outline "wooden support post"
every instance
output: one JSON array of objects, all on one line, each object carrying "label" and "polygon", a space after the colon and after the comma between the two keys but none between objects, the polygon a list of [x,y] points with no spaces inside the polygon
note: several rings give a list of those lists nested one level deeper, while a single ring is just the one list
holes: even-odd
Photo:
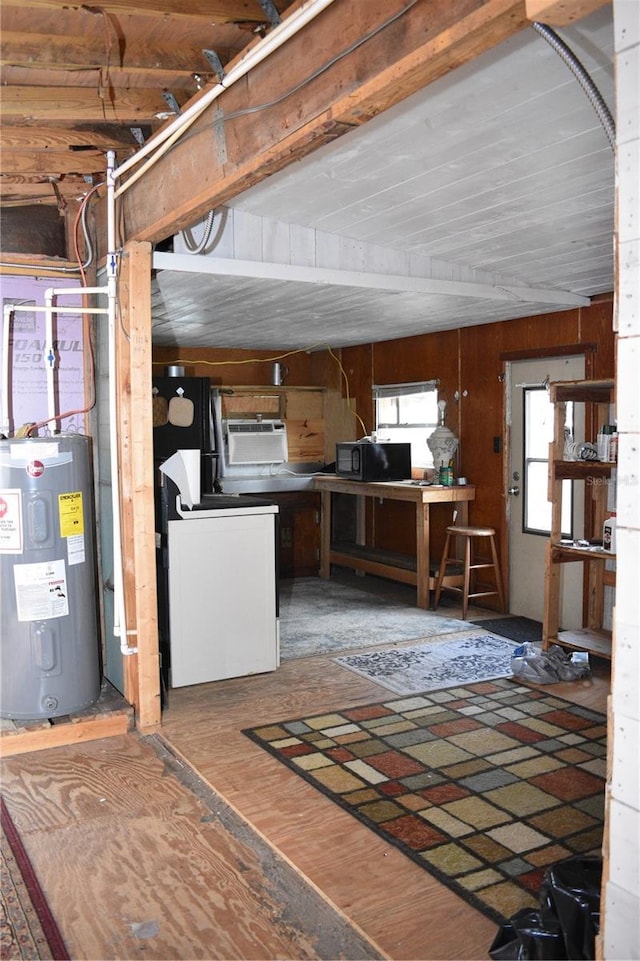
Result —
[{"label": "wooden support post", "polygon": [[553,562],[552,551],[552,541],[546,545],[545,564],[545,589],[544,608],[545,614],[543,626],[543,640],[542,647],[546,650],[557,636],[560,624],[560,565]]},{"label": "wooden support post", "polygon": [[429,610],[430,604],[430,509],[428,504],[422,504],[416,504],[416,514],[415,518],[416,530],[416,561],[417,583],[417,606]]},{"label": "wooden support post", "polygon": [[125,603],[131,645],[137,647],[137,654],[124,656],[125,698],[135,706],[137,727],[148,733],[159,725],[161,716],[159,646],[158,642],[152,440],[151,305],[150,301],[151,245],[147,243],[128,243],[124,249],[118,289],[120,320],[118,335],[118,431],[120,447],[120,469]]},{"label": "wooden support post", "polygon": [[321,490],[321,537],[320,560],[320,577],[327,579],[330,577],[331,530],[332,526],[331,515],[331,503],[332,493],[328,490]]}]

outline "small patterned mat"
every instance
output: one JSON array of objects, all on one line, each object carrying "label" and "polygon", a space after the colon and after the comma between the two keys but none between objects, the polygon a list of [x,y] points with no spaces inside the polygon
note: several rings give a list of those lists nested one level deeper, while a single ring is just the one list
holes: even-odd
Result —
[{"label": "small patterned mat", "polygon": [[336,663],[353,671],[398,694],[420,693],[512,675],[511,658],[515,646],[513,641],[484,632],[477,631],[456,636],[450,641],[448,636],[432,638],[416,645],[400,645],[375,651],[341,656],[333,658]]},{"label": "small patterned mat", "polygon": [[538,892],[546,867],[575,854],[600,854],[603,833],[606,754],[606,718],[597,712],[569,703],[545,689],[531,689],[509,680],[501,679],[280,722],[243,731],[249,737],[500,925],[522,907],[538,907]]}]

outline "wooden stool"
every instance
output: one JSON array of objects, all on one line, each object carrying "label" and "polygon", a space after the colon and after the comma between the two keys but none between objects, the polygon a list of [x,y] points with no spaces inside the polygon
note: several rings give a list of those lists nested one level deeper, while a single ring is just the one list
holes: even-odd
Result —
[{"label": "wooden stool", "polygon": [[[433,609],[437,609],[442,589],[462,594],[462,618],[466,619],[469,599],[495,595],[499,597],[501,613],[506,613],[503,587],[495,541],[495,530],[491,528],[464,526],[448,526],[446,530],[446,541],[437,577]],[[465,544],[463,567],[463,582],[461,587],[447,583],[447,570],[455,563],[460,563],[459,559],[449,553],[452,540],[459,537],[464,538]],[[471,571],[493,568],[495,583],[495,588],[491,589],[470,591],[471,583]],[[473,563],[472,542],[474,538],[489,538],[492,562]]]}]

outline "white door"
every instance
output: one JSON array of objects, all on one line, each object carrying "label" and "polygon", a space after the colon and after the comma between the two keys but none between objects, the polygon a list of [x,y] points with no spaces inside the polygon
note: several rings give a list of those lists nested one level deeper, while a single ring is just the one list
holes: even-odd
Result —
[{"label": "white door", "polygon": [[[551,517],[551,506],[547,499],[547,469],[548,445],[553,435],[553,407],[544,383],[567,380],[581,380],[584,376],[584,356],[549,358],[509,362],[506,382],[510,427],[510,444],[508,497],[510,613],[543,621],[545,553]],[[582,627],[582,564],[564,564],[561,571],[563,604],[560,624],[564,630]],[[582,536],[584,511],[583,484],[574,485],[572,506],[571,482],[566,481],[563,531],[576,538]],[[574,436],[576,440],[584,438],[584,425],[575,423]],[[576,417],[581,416],[583,405],[576,405]]]}]

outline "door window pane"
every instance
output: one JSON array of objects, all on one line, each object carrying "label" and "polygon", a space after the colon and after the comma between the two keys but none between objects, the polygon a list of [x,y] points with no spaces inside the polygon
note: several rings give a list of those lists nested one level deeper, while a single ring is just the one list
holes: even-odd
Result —
[{"label": "door window pane", "polygon": [[[546,387],[525,387],[524,405],[523,488],[524,503],[523,520],[524,531],[528,533],[538,533],[548,536],[551,530],[552,508],[547,498],[548,484],[548,463],[549,445],[553,438],[553,425],[554,411]],[[573,537],[572,514],[572,481],[562,481],[562,537]],[[571,423],[569,415],[567,421]]]}]

